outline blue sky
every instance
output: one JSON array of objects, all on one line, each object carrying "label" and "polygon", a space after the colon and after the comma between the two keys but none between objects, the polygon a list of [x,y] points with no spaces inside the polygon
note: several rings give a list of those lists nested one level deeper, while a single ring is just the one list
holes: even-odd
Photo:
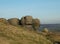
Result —
[{"label": "blue sky", "polygon": [[34,17],[35,18],[39,18],[41,22],[41,24],[59,24],[60,22],[60,0],[0,0],[0,18],[12,18],[16,17],[17,18],[21,18],[23,16],[30,15]]}]

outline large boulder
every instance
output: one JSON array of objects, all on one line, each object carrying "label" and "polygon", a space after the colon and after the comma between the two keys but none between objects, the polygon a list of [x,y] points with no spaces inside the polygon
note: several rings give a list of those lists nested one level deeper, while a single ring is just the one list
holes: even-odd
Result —
[{"label": "large boulder", "polygon": [[28,25],[32,25],[32,20],[33,20],[32,16],[27,16],[23,17],[25,18],[25,24]]},{"label": "large boulder", "polygon": [[38,19],[33,19],[33,25],[32,23],[34,30],[36,30],[40,28],[40,20]]},{"label": "large boulder", "polygon": [[25,27],[31,29],[38,30],[40,26],[40,20],[38,19],[33,19],[33,17],[31,16],[24,16],[26,17],[22,17],[21,20],[21,24]]},{"label": "large boulder", "polygon": [[0,22],[4,23],[5,24],[9,24],[7,20],[4,18],[0,18]]},{"label": "large boulder", "polygon": [[8,22],[11,24],[17,26],[15,25],[19,25],[19,19],[17,18],[10,18],[12,19],[8,19]]},{"label": "large boulder", "polygon": [[44,28],[44,30],[42,32],[48,33],[48,31],[49,33],[48,28]]},{"label": "large boulder", "polygon": [[22,17],[21,20],[21,24],[24,25],[32,25],[32,20],[33,20],[32,16],[24,16],[26,17]]}]

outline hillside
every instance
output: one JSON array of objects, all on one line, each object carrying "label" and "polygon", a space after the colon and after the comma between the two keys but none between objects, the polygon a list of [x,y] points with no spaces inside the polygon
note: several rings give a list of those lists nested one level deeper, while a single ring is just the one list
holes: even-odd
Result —
[{"label": "hillside", "polygon": [[0,44],[52,44],[51,41],[47,40],[46,37],[45,37],[41,35],[36,32],[32,31],[28,31],[28,30],[20,26],[21,27],[15,26],[13,26],[9,24],[8,25],[0,22]]}]

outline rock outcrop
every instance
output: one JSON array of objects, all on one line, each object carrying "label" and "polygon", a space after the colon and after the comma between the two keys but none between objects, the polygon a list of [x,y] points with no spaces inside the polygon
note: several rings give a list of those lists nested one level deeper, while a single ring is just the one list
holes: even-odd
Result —
[{"label": "rock outcrop", "polygon": [[4,18],[0,18],[0,22],[7,24],[9,24],[9,22]]},{"label": "rock outcrop", "polygon": [[12,25],[17,26],[19,25],[24,27],[28,29],[32,29],[30,30],[34,29],[32,30],[38,30],[40,26],[40,20],[39,19],[35,19],[31,16],[25,16],[20,19],[16,18],[12,18],[7,20],[3,18],[0,18],[0,22],[2,22],[6,24],[8,23]]},{"label": "rock outcrop", "polygon": [[22,26],[26,27],[26,28],[35,30],[39,29],[40,25],[40,20],[39,19],[35,19],[31,16],[26,16],[21,18],[21,22]]},{"label": "rock outcrop", "polygon": [[8,19],[8,22],[12,25],[16,25],[14,26],[19,25],[19,19],[17,18],[10,18],[12,19]]},{"label": "rock outcrop", "polygon": [[34,30],[35,30],[39,29],[40,25],[40,20],[38,19],[33,19],[33,23],[32,23]]},{"label": "rock outcrop", "polygon": [[21,24],[24,25],[32,25],[33,18],[31,17],[33,16],[24,16],[26,17],[22,17],[21,20]]}]

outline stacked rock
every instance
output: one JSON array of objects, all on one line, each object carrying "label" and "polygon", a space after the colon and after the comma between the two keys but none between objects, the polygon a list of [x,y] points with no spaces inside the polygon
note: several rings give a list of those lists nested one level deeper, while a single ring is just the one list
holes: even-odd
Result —
[{"label": "stacked rock", "polygon": [[29,29],[33,29],[32,26],[33,19],[32,16],[26,16],[21,18],[21,22],[22,26],[23,26]]},{"label": "stacked rock", "polygon": [[35,30],[39,29],[40,25],[40,23],[39,19],[33,19],[33,17],[31,16],[24,16],[26,17],[22,17],[21,20],[21,24],[25,27],[29,29],[34,29]]},{"label": "stacked rock", "polygon": [[31,29],[35,30],[39,29],[40,25],[40,23],[39,19],[35,19],[31,16],[25,16],[20,19],[16,18],[12,18],[7,20],[3,18],[0,18],[0,22],[2,22],[6,24],[8,23],[12,25],[17,26],[19,25],[27,28],[33,30]]},{"label": "stacked rock", "polygon": [[32,20],[33,20],[32,16],[24,16],[26,17],[22,17],[21,20],[21,24],[24,25],[32,25]]}]

